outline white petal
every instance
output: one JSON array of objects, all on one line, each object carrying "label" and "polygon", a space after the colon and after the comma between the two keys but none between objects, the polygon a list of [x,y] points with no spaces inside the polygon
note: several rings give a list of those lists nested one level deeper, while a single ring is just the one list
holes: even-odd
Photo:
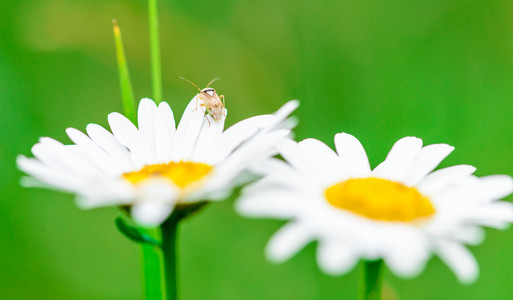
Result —
[{"label": "white petal", "polygon": [[450,238],[454,238],[463,243],[471,245],[477,245],[481,243],[484,239],[485,235],[483,228],[477,226],[473,226],[465,225],[463,227],[459,228],[456,229],[455,232],[449,235]]},{"label": "white petal", "polygon": [[263,217],[286,218],[291,218],[297,215],[301,211],[307,209],[306,204],[298,199],[302,196],[284,188],[272,187],[263,188],[256,186],[247,188],[236,203],[236,210],[241,214],[250,217]]},{"label": "white petal", "polygon": [[299,124],[299,120],[298,118],[294,116],[290,116],[290,117],[286,119],[280,123],[278,128],[284,129],[288,129],[290,130],[294,128]]},{"label": "white petal", "polygon": [[84,209],[117,205],[126,205],[131,204],[134,197],[134,190],[132,186],[121,180],[111,180],[107,181],[95,182],[94,181],[86,183],[89,185],[77,191],[76,205]]},{"label": "white petal", "polygon": [[139,167],[143,165],[155,163],[156,161],[155,157],[152,153],[149,146],[141,136],[135,126],[124,116],[118,113],[110,113],[108,117],[109,124],[113,133],[117,140],[128,148],[132,154],[132,158]]},{"label": "white petal", "polygon": [[419,183],[428,174],[439,165],[441,161],[451,153],[455,148],[446,144],[432,144],[434,145],[429,145],[421,149],[420,153],[414,163],[410,173],[407,177],[405,183],[406,185],[413,186]]},{"label": "white petal", "polygon": [[215,164],[219,163],[244,142],[253,136],[265,134],[275,130],[285,129],[290,130],[293,126],[292,122],[288,122],[285,118],[298,106],[299,102],[295,100],[294,101],[290,101],[283,106],[273,115],[261,115],[249,118],[239,122],[224,131],[217,141],[213,141],[211,147],[211,152],[205,157],[205,161]]},{"label": "white petal", "polygon": [[346,175],[343,171],[339,160],[334,151],[321,142],[313,139],[309,139],[302,142],[302,144],[289,140],[285,141],[279,145],[278,145],[280,153],[288,163],[292,165],[300,174],[310,182],[319,185],[327,186],[337,181],[344,179]]},{"label": "white petal", "polygon": [[42,182],[61,190],[70,191],[75,191],[80,189],[83,185],[82,181],[78,178],[67,173],[60,172],[56,170],[51,169],[36,159],[30,158],[25,157],[21,155],[17,157],[17,164],[19,169],[28,174],[34,177]]},{"label": "white petal", "polygon": [[86,130],[90,138],[109,155],[111,160],[117,165],[118,165],[123,172],[128,172],[134,170],[135,168],[130,156],[130,153],[127,148],[120,144],[112,134],[104,128],[96,124],[87,124]]},{"label": "white petal", "polygon": [[335,275],[343,274],[349,272],[355,266],[358,261],[358,256],[354,252],[351,247],[351,245],[349,245],[335,241],[323,241],[319,242],[317,250],[317,261],[321,269],[328,274]]},{"label": "white petal", "polygon": [[113,134],[120,143],[126,146],[141,142],[138,131],[134,124],[124,116],[117,112],[113,112],[108,115],[108,121],[113,133]]},{"label": "white petal", "polygon": [[223,160],[246,140],[255,135],[258,130],[263,127],[275,117],[272,115],[264,115],[248,118],[233,125],[223,132],[217,141],[213,141],[211,148],[212,150],[206,160],[216,164]]},{"label": "white petal", "polygon": [[287,140],[279,146],[279,152],[292,167],[301,174],[306,177],[311,177],[311,173],[310,166],[311,162],[308,161],[313,158],[307,158],[302,156],[299,147],[298,143],[292,140]]},{"label": "white petal", "polygon": [[491,199],[500,199],[505,197],[509,195],[513,192],[513,178],[507,175],[491,175],[479,178],[480,182],[480,188],[484,197]]},{"label": "white petal", "polygon": [[131,212],[132,216],[137,223],[143,226],[150,227],[155,227],[159,225],[166,220],[173,210],[173,206],[167,203],[163,203],[158,201],[154,201],[148,200],[136,204],[132,206]]},{"label": "white petal", "polygon": [[66,164],[63,164],[60,157],[55,155],[55,153],[51,150],[55,147],[63,147],[63,144],[50,138],[41,138],[39,143],[32,146],[31,151],[34,156],[42,163],[48,167],[52,169],[60,171],[62,173],[73,174]]},{"label": "white petal", "polygon": [[238,122],[226,129],[223,133],[223,135],[227,135],[229,139],[231,139],[245,131],[246,131],[252,128],[262,129],[269,126],[269,123],[273,122],[276,118],[275,116],[270,114],[260,115],[251,117]]},{"label": "white petal", "polygon": [[140,184],[137,188],[137,195],[138,203],[134,204],[132,210],[132,214],[135,220],[142,225],[147,226],[154,226],[158,225],[166,219],[172,211],[177,200],[178,189],[167,180],[153,179],[155,180],[148,180]]},{"label": "white petal", "polygon": [[252,172],[261,176],[267,175],[275,173],[281,173],[285,172],[288,173],[292,173],[293,171],[287,163],[279,159],[273,158],[269,158],[259,164],[253,166],[251,170]]},{"label": "white petal", "polygon": [[288,127],[282,127],[281,124],[299,105],[299,101],[297,100],[293,100],[289,101],[285,104],[277,111],[273,114],[275,117],[264,129],[264,133],[268,132],[272,130],[282,129],[286,129]]},{"label": "white petal", "polygon": [[202,102],[195,96],[189,103],[185,110],[178,126],[174,141],[172,147],[172,160],[176,161],[183,160],[188,160],[191,153],[198,138],[203,122],[206,122],[204,112],[201,106]]},{"label": "white petal", "polygon": [[468,165],[456,165],[436,171],[426,176],[424,180],[420,183],[418,187],[421,192],[431,195],[460,182],[475,172],[476,168],[472,166]]},{"label": "white petal", "polygon": [[460,281],[460,282],[469,284],[473,282],[477,279],[478,273],[478,266],[476,261],[474,257],[467,248],[455,242],[447,241],[442,241],[437,241],[437,246],[436,251],[438,255],[448,266],[456,275]]},{"label": "white petal", "polygon": [[122,171],[119,167],[115,165],[108,155],[96,144],[86,135],[80,131],[73,128],[67,128],[66,131],[71,140],[78,146],[79,146],[83,154],[100,169],[107,174],[111,176],[118,176]]},{"label": "white petal", "polygon": [[323,177],[335,180],[345,177],[347,174],[343,168],[340,159],[332,149],[322,142],[313,138],[309,138],[298,143],[299,148],[303,156],[311,162],[310,167],[314,167],[313,171],[324,176]]},{"label": "white petal", "polygon": [[277,111],[273,114],[279,119],[284,119],[288,116],[295,110],[299,107],[299,101],[297,100],[291,100],[286,103]]},{"label": "white petal", "polygon": [[146,142],[150,149],[154,149],[155,141],[155,121],[157,113],[157,107],[154,101],[148,98],[144,98],[139,102],[138,113],[138,125],[140,134]]},{"label": "white petal", "polygon": [[[225,118],[221,118],[221,119],[217,121],[213,120],[210,116],[208,116],[209,120],[208,122],[204,122],[201,129],[192,154],[189,160],[196,161],[205,161],[208,157],[209,153],[211,153],[213,144],[219,139],[224,128]],[[225,116],[227,115],[227,111],[225,109]]]},{"label": "white petal", "polygon": [[32,152],[37,158],[46,163],[50,167],[64,171],[85,179],[105,177],[105,174],[88,160],[81,155],[75,152],[71,146],[66,146],[54,140],[46,138],[47,139],[41,139],[41,142],[36,144],[32,147]]},{"label": "white petal", "polygon": [[465,205],[485,205],[510,194],[513,189],[513,179],[506,175],[493,175],[479,178],[474,176],[470,176],[466,178],[466,181],[459,185],[440,193],[437,197],[440,201],[447,201],[447,199],[452,199],[455,203],[462,202],[467,204]]},{"label": "white petal", "polygon": [[502,201],[482,206],[477,207],[471,211],[465,212],[462,215],[466,222],[492,227],[500,229],[505,229],[509,224],[513,222],[513,203]]},{"label": "white petal", "polygon": [[335,135],[335,144],[337,152],[342,162],[344,170],[352,177],[361,177],[368,176],[371,171],[369,161],[366,153],[361,143],[353,136],[349,134],[345,133],[340,133]]},{"label": "white petal", "polygon": [[161,102],[158,107],[155,123],[155,145],[157,158],[160,163],[165,163],[171,161],[171,150],[176,130],[175,127],[175,122],[174,118],[173,113],[169,105],[165,102]]},{"label": "white petal", "polygon": [[226,200],[232,194],[234,187],[239,185],[235,185],[229,184],[224,186],[224,188],[221,188],[211,191],[207,194],[202,194],[205,196],[197,197],[187,197],[187,199],[182,200],[184,204],[185,203],[193,203],[206,200],[209,201],[219,201]]},{"label": "white petal", "polygon": [[422,140],[415,137],[405,137],[396,142],[384,161],[373,170],[373,175],[383,178],[395,181],[403,181],[410,171],[422,147]]},{"label": "white petal", "polygon": [[408,238],[401,241],[395,241],[388,245],[388,250],[385,256],[385,261],[389,268],[396,274],[403,277],[413,277],[419,274],[424,268],[431,250],[426,240],[420,236],[416,238]]},{"label": "white petal", "polygon": [[279,230],[270,240],[266,248],[267,257],[274,262],[281,262],[286,261],[312,240],[312,237],[307,228],[306,228],[300,223],[288,223]]},{"label": "white petal", "polygon": [[85,180],[72,175],[51,169],[35,159],[31,159],[21,156],[17,160],[18,165],[21,170],[32,176],[37,180],[54,188],[75,193],[82,197],[86,201],[80,206],[81,202],[77,204],[82,208],[89,208],[101,206],[127,204],[132,195],[130,187],[124,185],[108,179],[102,178]]},{"label": "white petal", "polygon": [[50,185],[34,177],[28,176],[25,176],[21,177],[19,182],[20,186],[27,188],[40,188],[60,191],[64,190],[56,187],[57,186]]},{"label": "white petal", "polygon": [[240,147],[214,170],[212,177],[207,184],[209,187],[205,186],[205,192],[212,188],[217,188],[222,186],[233,180],[236,176],[253,164],[261,161],[269,157],[269,151],[274,148],[274,146],[284,140],[289,133],[289,130],[278,130],[252,139]]}]

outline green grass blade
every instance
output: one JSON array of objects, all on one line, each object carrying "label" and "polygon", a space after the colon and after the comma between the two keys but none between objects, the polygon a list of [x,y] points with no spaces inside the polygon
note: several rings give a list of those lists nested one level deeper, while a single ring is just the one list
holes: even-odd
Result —
[{"label": "green grass blade", "polygon": [[136,121],[136,111],[133,91],[129,73],[129,71],[123,46],[123,44],[120,29],[116,20],[113,20],[113,27],[117,60],[118,66],[119,80],[123,107],[125,116],[135,123]]},{"label": "green grass blade", "polygon": [[162,99],[162,83],[161,68],[160,45],[159,27],[158,16],[158,7],[157,0],[148,0],[149,25],[150,39],[151,70],[151,79],[153,99],[158,105]]},{"label": "green grass blade", "polygon": [[[162,300],[163,295],[162,290],[162,280],[161,257],[160,250],[151,245],[141,244],[142,275],[144,294],[146,300]],[[122,41],[121,33],[117,22],[113,19],[114,29],[114,34],[120,86],[123,105],[125,116],[135,123],[136,121],[136,108],[130,76]],[[160,237],[158,229],[148,229],[138,228],[141,232],[156,239]]]}]

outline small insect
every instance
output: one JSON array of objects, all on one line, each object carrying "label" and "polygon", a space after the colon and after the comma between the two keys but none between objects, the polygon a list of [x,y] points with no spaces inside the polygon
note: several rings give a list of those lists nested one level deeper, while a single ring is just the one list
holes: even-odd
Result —
[{"label": "small insect", "polygon": [[196,107],[197,110],[198,99],[204,101],[199,105],[205,107],[205,116],[210,115],[214,121],[218,121],[224,117],[225,117],[225,106],[224,95],[218,96],[214,88],[211,88],[210,85],[214,82],[220,78],[216,78],[210,81],[205,89],[201,89],[195,84],[187,79],[180,77],[180,79],[187,81],[198,89],[200,93],[199,92],[197,96]]}]

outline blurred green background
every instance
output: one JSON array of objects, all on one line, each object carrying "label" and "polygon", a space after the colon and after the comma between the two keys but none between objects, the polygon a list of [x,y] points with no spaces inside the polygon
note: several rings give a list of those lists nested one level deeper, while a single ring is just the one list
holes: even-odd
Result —
[{"label": "blurred green background", "polygon": [[[422,137],[426,143],[446,142],[457,149],[442,165],[465,163],[476,165],[478,175],[513,172],[513,1],[401,0],[380,1],[234,0],[210,1],[160,0],[160,10],[165,100],[173,106],[177,119],[195,90],[177,77],[183,76],[203,85],[214,77],[222,77],[214,86],[226,97],[230,124],[247,117],[272,111],[289,99],[301,99],[301,106],[296,113],[301,121],[295,133],[298,139],[314,137],[331,145],[334,133],[345,131],[356,135],[365,146],[374,166],[382,160],[395,140],[408,134]],[[73,127],[83,130],[89,121],[106,126],[107,113],[121,110],[111,24],[111,18],[117,18],[121,27],[137,98],[150,96],[149,61],[146,2],[142,0],[0,0],[0,166],[2,173],[0,184],[0,299],[141,299],[139,247],[118,233],[113,223],[118,210],[111,208],[82,211],[75,207],[72,196],[50,191],[20,188],[18,182],[21,175],[14,163],[17,154],[29,155],[31,147],[40,136],[50,136],[68,142],[63,129]],[[212,205],[183,224],[181,233],[180,282],[183,299],[355,299],[359,272],[358,267],[346,276],[332,277],[322,274],[314,264],[315,244],[310,245],[286,264],[274,265],[265,262],[263,250],[268,238],[282,225],[280,221],[243,219],[234,213],[232,200]],[[400,295],[400,299],[513,299],[513,229],[502,232],[488,230],[484,244],[471,248],[481,267],[480,279],[472,286],[462,286],[438,258],[432,258],[422,276],[410,280],[400,279],[387,272],[386,293]]]}]

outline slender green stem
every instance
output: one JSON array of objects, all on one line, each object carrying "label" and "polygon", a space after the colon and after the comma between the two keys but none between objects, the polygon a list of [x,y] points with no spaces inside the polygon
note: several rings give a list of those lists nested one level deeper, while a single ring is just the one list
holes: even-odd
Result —
[{"label": "slender green stem", "polygon": [[376,261],[364,261],[363,266],[363,272],[361,280],[360,293],[359,300],[381,300],[382,280],[382,276],[383,262],[381,259]]},{"label": "slender green stem", "polygon": [[118,64],[118,73],[123,106],[125,116],[135,123],[136,119],[136,112],[133,91],[131,82],[127,63],[122,40],[121,32],[116,20],[113,20],[113,27],[115,44],[117,60]]},{"label": "slender green stem", "polygon": [[[162,296],[163,294],[161,286],[162,286],[162,280],[161,261],[162,257],[159,252],[155,246],[146,244],[141,244],[143,283],[144,292],[146,300],[162,300]],[[140,228],[140,230],[150,235],[155,238],[157,238],[159,234],[159,229],[146,229]]]},{"label": "slender green stem", "polygon": [[158,7],[157,0],[148,0],[149,23],[150,39],[151,68],[151,79],[153,99],[157,104],[162,100],[162,86],[161,69],[160,46],[159,28],[158,15]]},{"label": "slender green stem", "polygon": [[175,213],[166,220],[161,226],[161,238],[164,266],[165,281],[167,300],[174,300],[178,299],[177,292],[177,262],[176,258],[177,254],[177,244],[178,224],[181,218],[180,214]]}]

